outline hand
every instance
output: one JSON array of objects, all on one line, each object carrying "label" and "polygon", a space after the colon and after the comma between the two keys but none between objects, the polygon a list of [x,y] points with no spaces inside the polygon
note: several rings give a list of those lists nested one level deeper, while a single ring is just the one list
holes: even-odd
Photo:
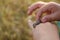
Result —
[{"label": "hand", "polygon": [[48,22],[44,23],[42,23],[36,26],[36,28],[33,28],[32,24],[33,26],[33,22],[30,20],[28,20],[29,27],[33,30],[28,33],[33,36],[33,40],[59,40],[58,30],[56,25],[52,23]]},{"label": "hand", "polygon": [[[60,21],[60,5],[58,3],[55,3],[55,2],[49,2],[49,3],[46,3],[41,5],[41,3],[39,5],[41,5],[41,6],[39,6],[37,5],[39,3],[35,4],[29,7],[28,14],[31,14],[36,8],[39,8],[39,10],[36,12],[36,20],[38,20],[41,19],[42,22],[49,22],[49,21]],[[40,18],[42,16],[43,13],[47,12],[48,15],[44,16],[44,17]],[[43,6],[42,5],[43,5]]]},{"label": "hand", "polygon": [[34,11],[39,8],[45,4],[47,3],[43,2],[37,2],[35,3],[34,3],[30,6],[28,8],[28,13],[27,11],[28,15],[31,15],[33,11]]}]

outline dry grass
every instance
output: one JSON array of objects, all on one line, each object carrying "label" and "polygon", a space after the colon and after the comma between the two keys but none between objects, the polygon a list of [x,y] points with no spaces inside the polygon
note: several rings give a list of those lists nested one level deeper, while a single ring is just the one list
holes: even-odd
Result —
[{"label": "dry grass", "polygon": [[[32,37],[29,33],[30,30],[29,30],[26,19],[27,15],[27,9],[30,4],[38,0],[0,0],[0,40],[32,40],[32,38],[30,37]],[[49,0],[45,0],[47,1]]]}]

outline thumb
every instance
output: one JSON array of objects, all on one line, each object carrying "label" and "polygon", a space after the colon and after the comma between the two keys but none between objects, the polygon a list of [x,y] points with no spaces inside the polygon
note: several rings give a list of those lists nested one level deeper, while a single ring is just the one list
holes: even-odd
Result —
[{"label": "thumb", "polygon": [[34,22],[30,19],[32,18],[30,15],[27,19],[28,24],[29,28],[33,30],[34,29],[33,26]]},{"label": "thumb", "polygon": [[56,21],[57,18],[56,18],[55,14],[49,14],[51,15],[47,15],[43,17],[42,17],[41,21],[43,22],[47,22]]}]

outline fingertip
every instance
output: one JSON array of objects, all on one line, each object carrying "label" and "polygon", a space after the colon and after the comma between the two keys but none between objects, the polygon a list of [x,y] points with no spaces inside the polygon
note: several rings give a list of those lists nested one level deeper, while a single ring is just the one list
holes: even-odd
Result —
[{"label": "fingertip", "polygon": [[44,23],[47,22],[47,17],[44,17],[40,20]]},{"label": "fingertip", "polygon": [[29,7],[28,8],[27,14],[30,15],[31,15],[33,10]]},{"label": "fingertip", "polygon": [[28,10],[27,13],[29,15],[31,15],[32,14],[30,10]]}]

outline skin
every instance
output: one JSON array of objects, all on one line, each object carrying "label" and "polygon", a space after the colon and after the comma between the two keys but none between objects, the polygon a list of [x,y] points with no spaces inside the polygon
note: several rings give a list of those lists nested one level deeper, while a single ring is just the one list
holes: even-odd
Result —
[{"label": "skin", "polygon": [[[42,23],[36,26],[36,28],[33,28],[32,24],[34,23],[30,21],[28,22],[29,24],[29,26],[32,30],[33,40],[59,40],[58,30],[56,25],[49,22],[50,21],[60,21],[60,17],[59,19],[60,15],[60,5],[56,3],[52,2],[47,3],[43,2],[37,2],[35,3],[30,6],[29,5],[28,11],[28,15],[31,15],[33,11],[35,11],[37,8],[38,10],[36,13],[36,20],[42,19],[41,20],[42,22],[46,22],[44,23]],[[41,19],[41,16],[44,12],[48,13],[45,17],[44,15]]]},{"label": "skin", "polygon": [[32,32],[33,40],[59,40],[58,28],[57,27],[55,24],[49,22],[43,23],[42,23],[38,25],[34,28],[33,27],[33,22],[30,20],[28,20],[28,24],[32,31],[30,32]]},{"label": "skin", "polygon": [[[46,3],[44,2],[37,2],[28,7],[28,15],[31,15],[33,11],[35,11],[38,7],[38,11],[36,13],[36,20],[40,20],[40,18],[42,22],[46,22],[53,21],[60,21],[60,4],[53,2]],[[48,14],[46,15],[41,18],[42,14],[46,12]]]},{"label": "skin", "polygon": [[42,23],[35,27],[37,28],[33,29],[33,34],[32,32],[33,36],[33,40],[59,40],[58,30],[56,25],[49,22],[45,23]]}]

